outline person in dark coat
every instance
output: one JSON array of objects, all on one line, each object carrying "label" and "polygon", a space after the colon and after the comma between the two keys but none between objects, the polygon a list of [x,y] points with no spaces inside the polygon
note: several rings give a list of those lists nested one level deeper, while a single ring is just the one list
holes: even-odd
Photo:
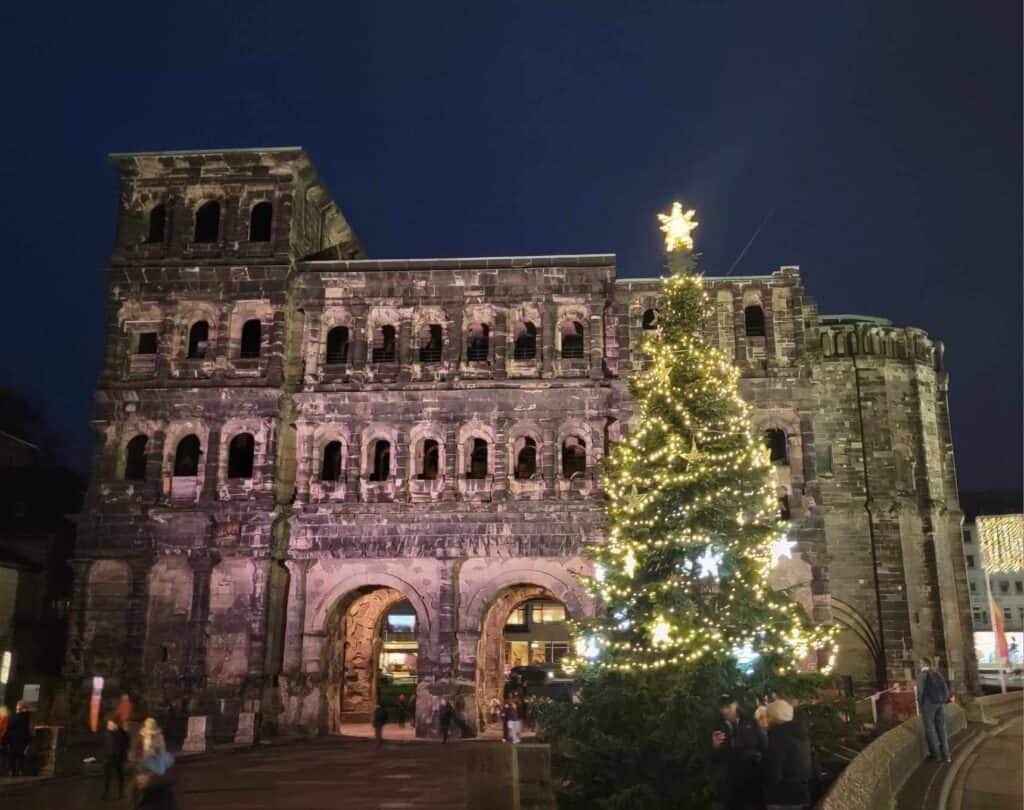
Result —
[{"label": "person in dark coat", "polygon": [[130,741],[129,735],[121,728],[115,718],[111,717],[106,722],[104,768],[104,788],[102,796],[104,800],[112,797],[110,787],[112,780],[116,780],[118,799],[122,798],[124,786],[124,766],[127,758]]},{"label": "person in dark coat", "polygon": [[917,681],[917,700],[931,760],[951,762],[945,718],[945,706],[949,701],[950,694],[948,684],[942,674],[932,667],[932,659],[922,658]]},{"label": "person in dark coat", "polygon": [[30,713],[24,703],[20,701],[16,705],[15,713],[10,719],[5,741],[7,745],[11,776],[24,776],[24,765],[31,736]]},{"label": "person in dark coat", "polygon": [[386,711],[379,703],[375,708],[372,718],[372,724],[374,729],[375,737],[377,741],[377,747],[381,747],[383,743],[383,728],[386,722]]},{"label": "person in dark coat", "polygon": [[711,741],[713,757],[717,765],[717,793],[720,801],[727,810],[761,810],[763,806],[761,782],[761,765],[767,743],[764,731],[752,718],[741,713],[736,699],[730,695],[723,695],[719,703],[722,724],[712,733]]},{"label": "person in dark coat", "polygon": [[400,693],[398,699],[398,722],[400,728],[404,728],[407,720],[408,707],[406,697],[404,693]]},{"label": "person in dark coat", "polygon": [[767,749],[764,756],[763,771],[765,803],[767,810],[805,810],[811,806],[811,782],[814,776],[810,741],[804,727],[794,720],[794,707],[784,700],[774,700],[764,708],[767,721]]},{"label": "person in dark coat", "polygon": [[442,698],[440,702],[438,713],[439,728],[442,736],[442,742],[447,743],[450,732],[451,726],[455,719],[455,712],[454,708],[447,699]]}]

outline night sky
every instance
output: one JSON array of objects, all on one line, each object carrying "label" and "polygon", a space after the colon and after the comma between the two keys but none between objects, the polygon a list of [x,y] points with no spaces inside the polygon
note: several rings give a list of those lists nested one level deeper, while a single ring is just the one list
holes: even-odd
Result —
[{"label": "night sky", "polygon": [[621,277],[658,275],[662,248],[654,216],[678,196],[698,210],[697,242],[707,275],[725,275],[760,225],[764,225],[732,274],[761,274],[796,263],[823,313],[867,313],[923,328],[947,344],[953,426],[962,489],[1020,486],[1021,434],[1021,23],[1019,2],[725,3],[443,3],[229,3],[24,4],[0,13],[4,99],[2,210],[6,315],[0,323],[0,378],[39,401],[78,465],[87,465],[91,400],[104,341],[105,267],[114,235],[117,185],[105,155],[113,151],[299,145],[305,147],[373,258],[615,252]]}]

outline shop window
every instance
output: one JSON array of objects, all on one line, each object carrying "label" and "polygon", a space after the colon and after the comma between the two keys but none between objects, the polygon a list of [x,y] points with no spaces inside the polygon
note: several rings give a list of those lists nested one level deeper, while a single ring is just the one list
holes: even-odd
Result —
[{"label": "shop window", "polygon": [[335,326],[329,330],[327,337],[326,348],[326,363],[331,365],[338,364],[344,364],[348,362],[349,346],[349,330],[347,326]]},{"label": "shop window", "polygon": [[531,322],[527,321],[517,323],[514,329],[513,360],[519,361],[532,360],[536,358],[537,335],[536,326]]},{"label": "shop window", "polygon": [[657,314],[656,310],[652,308],[648,308],[643,313],[641,323],[642,330],[653,330],[657,328]]},{"label": "shop window", "polygon": [[584,440],[575,436],[569,436],[562,443],[562,470],[564,478],[569,479],[584,476],[586,469],[586,446]]},{"label": "shop window", "polygon": [[250,227],[249,240],[253,242],[269,242],[271,239],[271,230],[273,214],[273,207],[271,203],[265,201],[257,204],[252,208],[250,219]]},{"label": "shop window", "polygon": [[240,349],[240,357],[244,359],[258,358],[261,350],[261,322],[257,319],[250,319],[244,323],[241,334]]},{"label": "shop window", "polygon": [[194,241],[198,243],[212,243],[218,241],[220,221],[220,204],[216,201],[211,201],[204,204],[196,211]]},{"label": "shop window", "polygon": [[579,359],[584,357],[584,333],[582,324],[576,321],[562,323],[561,330],[561,354],[564,359]]},{"label": "shop window", "polygon": [[472,479],[481,480],[486,478],[488,473],[488,444],[486,440],[479,438],[473,438],[466,475],[466,479]]},{"label": "shop window", "polygon": [[758,305],[751,305],[744,308],[745,332],[747,337],[765,337],[765,316],[763,308]]},{"label": "shop window", "polygon": [[389,441],[382,439],[378,439],[374,443],[371,449],[372,459],[372,468],[369,480],[377,482],[387,481],[391,476],[391,446]]},{"label": "shop window", "polygon": [[490,328],[488,324],[482,323],[470,325],[467,337],[467,360],[471,362],[486,362],[489,358],[489,336]]},{"label": "shop window", "polygon": [[419,358],[421,363],[436,363],[441,361],[443,348],[443,333],[441,324],[428,324],[421,329],[419,352]]},{"label": "shop window", "polygon": [[166,208],[164,204],[158,204],[151,209],[149,216],[147,237],[146,242],[152,244],[162,243],[165,241],[166,221]]},{"label": "shop window", "polygon": [[537,448],[536,441],[531,437],[522,437],[517,444],[517,449],[514,468],[514,476],[516,480],[530,480],[535,476],[537,469]]},{"label": "shop window", "polygon": [[506,629],[526,630],[527,625],[527,608],[525,604],[522,604],[512,610],[505,624]]},{"label": "shop window", "polygon": [[179,440],[175,453],[173,468],[173,476],[178,477],[197,477],[200,452],[200,444],[197,436],[191,434]]},{"label": "shop window", "polygon": [[202,320],[196,322],[190,327],[188,341],[188,353],[187,355],[189,359],[201,359],[205,357],[209,342],[209,325],[207,321]]},{"label": "shop window", "polygon": [[336,482],[341,480],[342,464],[342,445],[340,441],[335,440],[327,443],[324,447],[322,456],[321,473],[320,477],[322,481]]},{"label": "shop window", "polygon": [[543,642],[544,646],[544,663],[551,665],[559,665],[564,658],[568,656],[569,650],[569,646],[568,642]]},{"label": "shop window", "polygon": [[375,363],[390,363],[396,361],[396,328],[392,325],[383,325],[376,328],[373,333],[372,361]]},{"label": "shop window", "polygon": [[787,438],[784,431],[778,428],[775,428],[764,431],[764,442],[769,451],[770,457],[770,461],[775,464],[783,465],[788,464],[788,453]]},{"label": "shop window", "polygon": [[137,435],[128,442],[125,452],[125,458],[124,479],[138,481],[146,480],[146,451],[148,440],[146,435]]},{"label": "shop window", "polygon": [[247,479],[252,478],[254,461],[254,437],[249,433],[243,433],[235,436],[230,442],[228,460],[228,478],[235,479]]},{"label": "shop window", "polygon": [[149,355],[156,354],[158,349],[158,336],[157,332],[143,332],[137,334],[136,354],[143,355]]},{"label": "shop window", "polygon": [[440,461],[440,450],[438,441],[431,439],[425,439],[422,444],[421,469],[418,478],[422,480],[435,480],[439,477]]},{"label": "shop window", "polygon": [[566,614],[565,607],[559,602],[547,600],[536,600],[529,603],[530,613],[530,621],[534,624],[544,624],[557,623],[566,621]]}]

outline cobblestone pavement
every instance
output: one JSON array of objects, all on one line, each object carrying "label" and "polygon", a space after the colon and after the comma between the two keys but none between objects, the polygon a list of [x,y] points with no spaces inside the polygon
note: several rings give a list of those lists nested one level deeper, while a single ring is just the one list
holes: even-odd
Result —
[{"label": "cobblestone pavement", "polygon": [[[262,747],[248,751],[217,754],[179,762],[177,790],[179,810],[206,810],[230,808],[257,810],[455,810],[465,807],[465,763],[467,747],[477,742],[455,742],[445,745],[404,739],[387,742],[380,749],[369,739],[333,738]],[[101,802],[102,779],[75,777],[28,785],[0,787],[0,806],[29,810],[86,810],[130,808],[130,800]]]}]

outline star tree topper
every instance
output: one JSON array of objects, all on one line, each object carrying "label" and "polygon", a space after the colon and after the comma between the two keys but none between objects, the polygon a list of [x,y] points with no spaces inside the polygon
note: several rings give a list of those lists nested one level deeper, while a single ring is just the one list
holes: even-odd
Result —
[{"label": "star tree topper", "polygon": [[660,224],[660,228],[665,234],[666,252],[673,252],[683,248],[692,250],[694,246],[692,232],[700,224],[692,219],[696,215],[693,209],[683,212],[681,204],[677,201],[673,203],[670,214],[657,214]]}]

